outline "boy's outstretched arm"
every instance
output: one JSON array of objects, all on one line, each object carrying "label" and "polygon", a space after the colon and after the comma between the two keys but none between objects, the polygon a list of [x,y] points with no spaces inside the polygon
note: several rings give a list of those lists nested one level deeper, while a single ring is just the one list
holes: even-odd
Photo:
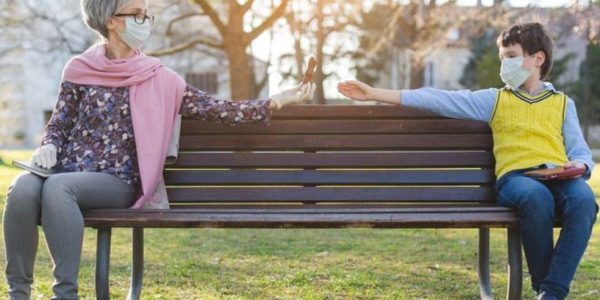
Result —
[{"label": "boy's outstretched arm", "polygon": [[354,100],[363,101],[376,101],[391,104],[400,104],[405,106],[428,111],[437,114],[448,117],[462,119],[468,119],[489,122],[493,112],[498,89],[488,89],[476,91],[463,90],[459,91],[451,91],[429,88],[425,88],[413,90],[394,90],[373,88],[366,84],[359,81],[346,81],[338,83],[338,91],[345,96]]},{"label": "boy's outstretched arm", "polygon": [[381,89],[371,87],[363,82],[357,81],[345,81],[338,83],[337,87],[339,92],[343,95],[354,100],[363,101],[376,101],[396,105],[400,104],[401,92],[400,90]]}]

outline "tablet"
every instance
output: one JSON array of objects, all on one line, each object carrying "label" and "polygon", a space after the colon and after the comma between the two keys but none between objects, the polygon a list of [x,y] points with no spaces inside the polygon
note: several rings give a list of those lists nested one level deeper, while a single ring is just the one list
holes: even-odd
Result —
[{"label": "tablet", "polygon": [[30,172],[41,177],[46,178],[56,173],[58,173],[57,172],[56,168],[47,169],[36,165],[30,162],[26,161],[14,161],[13,160],[12,165],[16,167]]}]

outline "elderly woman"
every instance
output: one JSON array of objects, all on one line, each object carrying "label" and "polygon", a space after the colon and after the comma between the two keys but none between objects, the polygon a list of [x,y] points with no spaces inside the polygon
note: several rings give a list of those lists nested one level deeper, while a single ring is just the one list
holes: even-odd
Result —
[{"label": "elderly woman", "polygon": [[149,36],[154,17],[147,14],[147,6],[144,0],[82,0],[81,4],[86,24],[101,35],[104,42],[93,46],[83,54],[72,59],[65,68],[56,107],[46,128],[41,147],[34,151],[32,162],[46,168],[56,167],[62,172],[45,179],[24,171],[17,177],[9,188],[4,214],[4,231],[7,262],[6,270],[10,299],[29,299],[38,240],[37,222],[40,218],[54,266],[53,299],[78,299],[78,276],[83,234],[83,219],[80,209],[143,207],[152,197],[158,186],[174,122],[178,113],[184,116],[229,124],[246,122],[267,123],[270,119],[270,112],[285,105],[302,102],[312,96],[315,84],[305,84],[271,96],[270,100],[225,101],[216,99],[185,83],[180,76],[161,64],[158,59],[146,56],[138,50]]}]

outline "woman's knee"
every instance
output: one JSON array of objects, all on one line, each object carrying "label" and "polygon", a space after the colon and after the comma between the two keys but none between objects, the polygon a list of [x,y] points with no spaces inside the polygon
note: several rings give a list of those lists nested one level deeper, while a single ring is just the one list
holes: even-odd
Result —
[{"label": "woman's knee", "polygon": [[41,195],[42,195],[42,205],[46,208],[59,205],[62,203],[67,203],[72,200],[70,196],[72,194],[71,187],[69,184],[68,178],[62,174],[57,174],[50,177],[44,182]]},{"label": "woman's knee", "polygon": [[6,209],[9,210],[17,209],[15,210],[36,211],[38,210],[41,202],[41,193],[43,185],[43,179],[36,175],[34,175],[28,172],[22,172],[16,177],[8,188],[7,197]]}]

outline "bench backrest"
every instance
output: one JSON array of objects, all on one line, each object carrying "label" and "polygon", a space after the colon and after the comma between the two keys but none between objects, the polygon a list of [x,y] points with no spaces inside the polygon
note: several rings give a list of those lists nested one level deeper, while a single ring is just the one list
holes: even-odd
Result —
[{"label": "bench backrest", "polygon": [[270,126],[249,124],[234,126],[221,125],[197,120],[184,120],[182,126],[179,158],[176,164],[167,168],[164,173],[171,205],[208,204],[325,204],[406,203],[493,204],[495,200],[493,185],[495,181],[491,131],[486,123],[444,118],[415,110],[392,106],[313,106],[289,107],[275,113]]}]

